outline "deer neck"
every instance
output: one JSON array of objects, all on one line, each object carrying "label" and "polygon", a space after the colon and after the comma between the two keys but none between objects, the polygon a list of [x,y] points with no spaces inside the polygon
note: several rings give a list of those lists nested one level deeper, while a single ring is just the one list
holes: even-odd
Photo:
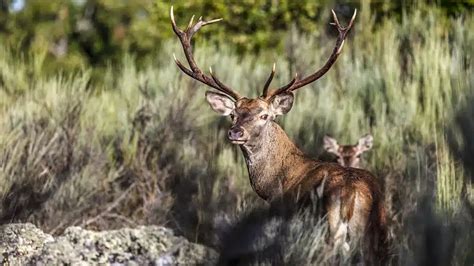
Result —
[{"label": "deer neck", "polygon": [[295,179],[302,175],[307,165],[311,164],[311,160],[307,159],[302,152],[289,138],[282,128],[274,122],[270,122],[255,140],[241,146],[248,170],[251,185],[257,194],[265,200],[269,200],[276,197],[280,196],[289,189],[283,184],[288,184],[294,182],[287,182],[291,179]]}]

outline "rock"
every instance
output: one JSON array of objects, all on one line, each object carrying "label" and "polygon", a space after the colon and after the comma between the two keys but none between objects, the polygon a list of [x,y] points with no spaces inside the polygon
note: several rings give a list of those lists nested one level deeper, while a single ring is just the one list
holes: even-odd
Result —
[{"label": "rock", "polygon": [[42,231],[31,224],[10,224],[8,225],[4,225],[0,227],[0,264],[8,263],[12,265],[24,265],[30,260],[33,255],[39,253],[44,245],[44,244],[55,241],[51,235],[43,233]]},{"label": "rock", "polygon": [[177,265],[214,264],[218,254],[210,248],[197,244],[191,243],[182,237],[175,236],[172,230],[164,227],[154,226],[143,226],[133,229],[127,228],[116,230],[97,232],[87,230],[77,227],[71,227],[66,230],[63,235],[54,238],[50,235],[46,234],[31,224],[9,224],[0,227],[0,263],[14,265],[55,265],[62,264],[83,265],[98,264],[121,265]]}]

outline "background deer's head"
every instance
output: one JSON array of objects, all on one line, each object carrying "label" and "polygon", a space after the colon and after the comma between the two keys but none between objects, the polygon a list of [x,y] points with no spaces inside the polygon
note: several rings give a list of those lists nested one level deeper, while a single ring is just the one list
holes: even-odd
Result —
[{"label": "background deer's head", "polygon": [[310,75],[298,80],[296,75],[288,84],[275,90],[268,90],[275,73],[275,63],[271,73],[264,86],[262,95],[257,98],[253,99],[241,96],[231,88],[224,84],[213,74],[211,68],[209,75],[205,74],[196,64],[192,51],[191,40],[194,34],[202,27],[223,20],[217,19],[205,21],[201,18],[194,24],[194,15],[185,30],[180,30],[177,26],[174,18],[173,7],[171,7],[170,14],[173,30],[178,37],[182,45],[189,67],[185,66],[175,58],[175,62],[182,71],[189,76],[213,88],[219,92],[209,90],[206,94],[206,98],[212,109],[221,115],[228,116],[232,119],[232,125],[228,132],[228,138],[232,143],[242,145],[247,143],[252,140],[257,139],[268,125],[279,115],[283,115],[291,109],[294,99],[293,91],[298,89],[317,80],[325,74],[333,65],[341,52],[346,36],[351,28],[356,15],[356,10],[347,27],[342,27],[339,22],[336,14],[332,10],[334,21],[332,25],[336,26],[339,34],[334,48],[329,58],[322,68]]},{"label": "background deer's head", "polygon": [[373,138],[371,134],[366,134],[358,140],[358,143],[354,145],[339,145],[335,139],[326,135],[324,138],[324,149],[328,152],[333,154],[337,156],[337,162],[343,166],[348,167],[360,168],[360,158],[363,153],[371,149],[373,145]]}]

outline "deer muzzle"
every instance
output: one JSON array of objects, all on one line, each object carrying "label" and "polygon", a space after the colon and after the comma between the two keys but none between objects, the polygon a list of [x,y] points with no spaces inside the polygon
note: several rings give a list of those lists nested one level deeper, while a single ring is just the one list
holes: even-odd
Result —
[{"label": "deer muzzle", "polygon": [[248,139],[248,135],[246,131],[241,127],[237,126],[233,126],[228,132],[228,138],[233,144],[237,144],[241,145],[246,143]]}]

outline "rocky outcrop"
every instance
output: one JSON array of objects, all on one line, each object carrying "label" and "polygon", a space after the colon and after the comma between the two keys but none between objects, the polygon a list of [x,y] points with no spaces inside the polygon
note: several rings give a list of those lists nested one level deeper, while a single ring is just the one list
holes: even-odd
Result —
[{"label": "rocky outcrop", "polygon": [[54,238],[50,235],[43,232],[31,224],[10,224],[0,226],[0,264],[13,265],[52,265],[65,264],[72,265],[108,264],[121,265],[191,265],[202,264],[207,265],[214,264],[218,254],[213,250],[207,247],[189,242],[185,238],[174,235],[172,229],[156,226],[143,226],[132,229],[127,228],[116,230],[97,232],[87,230],[77,227],[71,227],[66,230],[63,235]]}]

